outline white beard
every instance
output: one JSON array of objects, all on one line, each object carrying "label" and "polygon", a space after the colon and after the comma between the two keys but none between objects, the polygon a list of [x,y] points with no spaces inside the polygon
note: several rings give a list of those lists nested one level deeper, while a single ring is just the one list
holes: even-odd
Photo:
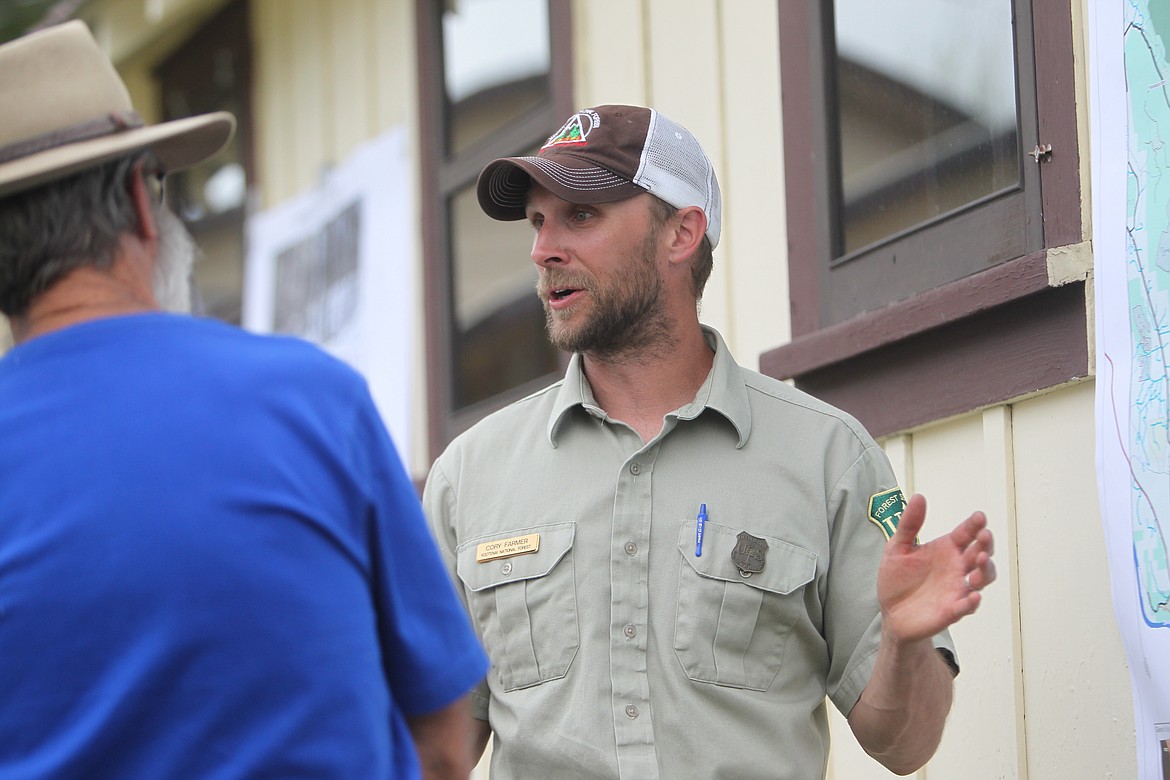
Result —
[{"label": "white beard", "polygon": [[186,313],[191,312],[191,275],[197,249],[193,239],[179,218],[164,207],[158,210],[154,216],[158,233],[158,253],[156,258],[153,285],[154,296],[160,308],[167,312]]}]

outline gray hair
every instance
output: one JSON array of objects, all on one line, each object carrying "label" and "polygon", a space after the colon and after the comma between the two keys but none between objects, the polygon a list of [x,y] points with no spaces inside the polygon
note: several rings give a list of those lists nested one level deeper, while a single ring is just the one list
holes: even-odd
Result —
[{"label": "gray hair", "polygon": [[71,176],[31,189],[0,198],[0,312],[10,317],[24,316],[33,301],[69,272],[81,267],[109,268],[115,260],[115,252],[123,234],[138,228],[137,211],[127,184],[137,164],[143,163],[148,167],[157,164],[152,152],[136,151]]}]

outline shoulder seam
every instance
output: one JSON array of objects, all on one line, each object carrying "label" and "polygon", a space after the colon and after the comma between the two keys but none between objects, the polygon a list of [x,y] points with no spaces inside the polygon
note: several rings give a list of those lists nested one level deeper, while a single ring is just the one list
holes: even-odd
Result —
[{"label": "shoulder seam", "polygon": [[817,400],[816,405],[803,402],[799,399],[782,396],[756,382],[754,376],[748,374],[744,383],[747,388],[772,398],[779,402],[788,404],[834,420],[848,429],[864,450],[874,446],[863,437],[858,429],[865,430],[862,426],[846,413],[822,401]]}]

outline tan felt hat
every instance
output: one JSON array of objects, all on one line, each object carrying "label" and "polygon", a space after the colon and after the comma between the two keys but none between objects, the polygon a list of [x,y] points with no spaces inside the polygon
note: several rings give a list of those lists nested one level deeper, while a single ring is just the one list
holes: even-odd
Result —
[{"label": "tan felt hat", "polygon": [[235,127],[235,117],[224,111],[147,126],[133,109],[126,86],[83,22],[75,20],[30,34],[0,46],[0,198],[58,179],[137,149],[151,148],[167,172],[199,163],[217,153],[231,137]]}]

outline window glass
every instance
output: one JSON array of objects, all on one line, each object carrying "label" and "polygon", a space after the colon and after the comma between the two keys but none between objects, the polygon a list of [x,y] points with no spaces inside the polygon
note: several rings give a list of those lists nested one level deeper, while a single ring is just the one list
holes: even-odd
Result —
[{"label": "window glass", "polygon": [[453,0],[443,14],[443,33],[444,85],[448,107],[449,151],[458,153],[491,133],[506,126],[548,99],[550,60],[549,23],[547,0]]},{"label": "window glass", "polygon": [[836,106],[836,129],[840,155],[837,182],[838,223],[835,232],[835,258],[855,252],[1019,184],[1020,174],[1015,67],[1011,0],[939,0],[927,4],[916,0],[836,0],[834,5]]},{"label": "window glass", "polygon": [[248,34],[248,4],[242,0],[233,0],[163,61],[156,68],[164,119],[171,120],[218,110],[230,111],[237,118],[237,131],[226,147],[212,159],[166,175],[165,190],[170,207],[182,218],[202,251],[193,271],[193,307],[197,313],[239,324],[241,314],[244,258],[244,225],[250,166],[250,89],[251,46]]},{"label": "window glass", "polygon": [[423,220],[429,331],[434,338],[428,349],[432,450],[436,453],[457,434],[486,414],[554,380],[563,370],[564,356],[547,342],[544,311],[535,292],[536,269],[530,259],[532,232],[522,224],[496,222],[479,210],[475,189],[479,171],[495,157],[533,154],[569,111],[571,60],[570,3],[561,0],[415,0],[419,23],[420,135]]},{"label": "window glass", "polygon": [[533,235],[523,222],[499,222],[486,217],[479,208],[474,185],[457,193],[451,200],[454,313],[452,348],[455,408],[463,408],[558,370],[557,353],[546,338],[543,308],[535,292],[536,266],[529,260]]}]

